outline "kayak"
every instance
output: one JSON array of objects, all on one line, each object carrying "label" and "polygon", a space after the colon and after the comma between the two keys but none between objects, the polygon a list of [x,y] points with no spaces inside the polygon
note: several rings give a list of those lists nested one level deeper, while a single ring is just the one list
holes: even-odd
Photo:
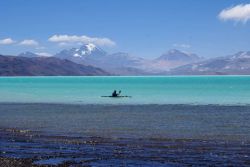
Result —
[{"label": "kayak", "polygon": [[102,96],[100,97],[104,97],[117,98],[131,98],[133,96]]}]

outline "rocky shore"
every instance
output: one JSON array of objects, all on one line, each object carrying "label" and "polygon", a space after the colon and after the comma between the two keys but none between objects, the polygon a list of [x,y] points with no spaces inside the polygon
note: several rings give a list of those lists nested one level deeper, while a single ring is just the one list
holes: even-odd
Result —
[{"label": "rocky shore", "polygon": [[250,165],[250,143],[244,143],[208,140],[174,139],[155,138],[145,139],[128,139],[122,138],[118,139],[95,137],[85,137],[53,136],[47,136],[42,133],[16,129],[2,129],[0,131],[0,167],[54,166],[64,167],[69,166],[110,166],[114,165],[133,166],[187,166],[191,165],[202,166],[239,166]]},{"label": "rocky shore", "polygon": [[0,157],[0,167],[25,167],[32,166],[32,160],[30,159],[22,159],[10,158],[6,158]]}]

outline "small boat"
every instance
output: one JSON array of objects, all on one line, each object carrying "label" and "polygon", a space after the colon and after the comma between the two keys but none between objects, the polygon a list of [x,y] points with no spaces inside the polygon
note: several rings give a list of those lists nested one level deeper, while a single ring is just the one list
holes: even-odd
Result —
[{"label": "small boat", "polygon": [[116,98],[130,98],[133,96],[129,96],[125,95],[125,96],[120,95],[121,93],[121,89],[118,94],[116,90],[115,89],[111,96],[100,96],[103,97]]},{"label": "small boat", "polygon": [[132,98],[132,96],[100,96],[103,97],[116,98]]}]

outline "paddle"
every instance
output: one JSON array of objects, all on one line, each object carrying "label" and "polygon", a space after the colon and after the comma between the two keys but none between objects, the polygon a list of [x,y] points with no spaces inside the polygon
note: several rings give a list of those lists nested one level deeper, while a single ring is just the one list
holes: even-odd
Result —
[{"label": "paddle", "polygon": [[117,98],[121,98],[126,97],[131,98],[133,96],[126,96],[128,95],[122,96],[120,96],[121,92],[121,91],[120,89],[119,92],[116,96],[100,96],[102,97],[106,97]]},{"label": "paddle", "polygon": [[133,96],[102,96],[100,97],[105,97],[118,98],[125,98],[123,97],[131,98]]}]

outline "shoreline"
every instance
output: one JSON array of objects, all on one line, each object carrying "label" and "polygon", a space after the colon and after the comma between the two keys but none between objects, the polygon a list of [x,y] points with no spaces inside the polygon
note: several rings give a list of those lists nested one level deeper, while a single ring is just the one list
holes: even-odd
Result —
[{"label": "shoreline", "polygon": [[[250,143],[243,143],[219,141],[205,140],[177,139],[116,139],[96,137],[85,137],[49,136],[40,135],[39,132],[26,131],[14,129],[0,129],[1,136],[0,141],[2,148],[0,148],[0,167],[13,166],[44,166],[48,165],[61,166],[74,166],[81,165],[86,166],[111,165],[120,165],[124,164],[131,165],[149,165],[162,166],[166,165],[170,166],[191,165],[230,165],[250,165],[249,156],[250,158]],[[34,153],[34,147],[36,151]]]},{"label": "shoreline", "polygon": [[[0,123],[0,165],[7,166],[44,166],[48,165],[63,166],[117,166],[134,166],[229,166],[239,166],[250,165],[250,149],[249,128],[247,121],[250,116],[250,106],[229,106],[201,105],[197,106],[189,105],[97,105],[54,104],[34,103],[0,103],[0,117],[2,120]],[[196,137],[202,136],[202,138],[189,138],[190,135]],[[205,135],[212,135],[211,138]],[[215,127],[214,123],[218,123]]]},{"label": "shoreline", "polygon": [[97,106],[114,107],[125,107],[129,106],[134,107],[153,106],[172,107],[250,107],[250,104],[245,104],[241,103],[237,104],[201,104],[195,103],[191,104],[187,103],[188,104],[160,104],[154,103],[150,104],[144,103],[146,104],[140,103],[141,104],[136,104],[130,103],[132,104],[120,103],[111,104],[109,103],[82,103],[78,102],[74,103],[56,102],[0,102],[0,105],[41,105],[58,106],[62,105],[69,106],[89,106],[89,107],[93,106]]}]

